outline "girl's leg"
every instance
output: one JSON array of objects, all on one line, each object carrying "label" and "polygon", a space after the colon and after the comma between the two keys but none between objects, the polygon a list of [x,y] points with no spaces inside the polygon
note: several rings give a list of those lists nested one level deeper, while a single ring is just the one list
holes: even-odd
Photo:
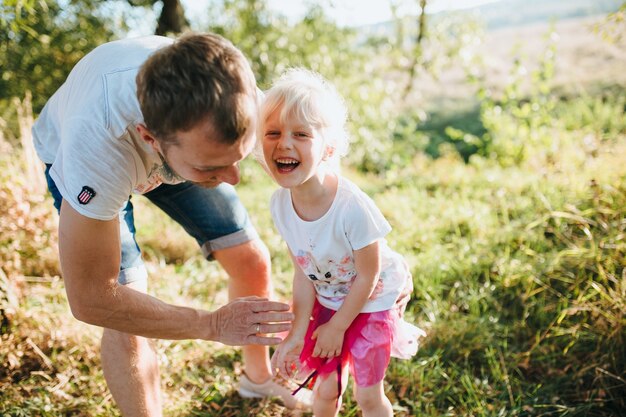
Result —
[{"label": "girl's leg", "polygon": [[317,382],[314,389],[313,412],[315,417],[336,417],[338,414],[342,404],[341,396],[345,390],[348,380],[347,366],[342,369],[342,392],[338,394],[337,373],[334,372],[324,378],[320,377]]},{"label": "girl's leg", "polygon": [[384,392],[383,385],[383,380],[378,383],[367,387],[358,387],[355,383],[354,392],[356,400],[362,412],[363,417],[393,417],[393,412],[391,404]]}]

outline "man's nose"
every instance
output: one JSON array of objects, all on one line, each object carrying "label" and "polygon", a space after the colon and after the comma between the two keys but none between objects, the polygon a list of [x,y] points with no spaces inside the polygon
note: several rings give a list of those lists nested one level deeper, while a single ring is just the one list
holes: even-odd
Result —
[{"label": "man's nose", "polygon": [[240,172],[238,164],[223,169],[217,176],[220,181],[233,185],[236,185],[240,180]]}]

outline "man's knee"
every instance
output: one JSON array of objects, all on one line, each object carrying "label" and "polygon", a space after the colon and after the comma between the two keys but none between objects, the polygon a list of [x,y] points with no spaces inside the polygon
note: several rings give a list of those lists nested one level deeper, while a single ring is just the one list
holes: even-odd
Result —
[{"label": "man's knee", "polygon": [[[269,275],[271,269],[270,256],[269,251],[266,245],[259,239],[255,239],[238,246],[229,249],[223,252],[231,257],[231,261],[236,261],[237,264],[242,271],[247,271],[258,277],[270,276]],[[248,275],[244,273],[242,276]]]},{"label": "man's knee", "polygon": [[257,239],[246,242],[240,245],[215,252],[215,259],[218,260],[229,276],[229,299],[248,296],[270,297],[272,293],[271,270],[269,252],[263,242]]},{"label": "man's knee", "polygon": [[255,239],[248,242],[247,245],[248,248],[246,256],[250,258],[251,261],[255,261],[261,265],[265,266],[270,264],[270,256],[269,251],[267,247],[261,239]]}]

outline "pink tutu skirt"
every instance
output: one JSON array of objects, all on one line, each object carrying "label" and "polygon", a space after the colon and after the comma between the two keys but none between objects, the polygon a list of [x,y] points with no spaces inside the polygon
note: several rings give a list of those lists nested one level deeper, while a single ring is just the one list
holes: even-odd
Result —
[{"label": "pink tutu skirt", "polygon": [[326,376],[335,371],[339,372],[347,365],[358,387],[364,387],[371,386],[383,380],[391,356],[403,359],[407,359],[415,355],[418,349],[418,339],[426,334],[422,330],[406,322],[402,317],[405,306],[397,306],[391,310],[369,313],[359,313],[345,333],[341,355],[333,358],[321,358],[312,356],[316,341],[310,337],[317,327],[329,321],[336,311],[324,307],[316,299],[312,313],[312,319],[309,324],[305,338],[304,346],[300,355],[301,371],[307,373],[314,372],[316,376]]}]

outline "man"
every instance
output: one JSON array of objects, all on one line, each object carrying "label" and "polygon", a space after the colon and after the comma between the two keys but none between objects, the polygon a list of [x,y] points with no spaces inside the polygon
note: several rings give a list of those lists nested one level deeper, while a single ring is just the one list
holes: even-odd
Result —
[{"label": "man", "polygon": [[[264,335],[289,329],[292,317],[287,305],[266,300],[270,293],[270,263],[267,248],[260,240],[232,186],[239,182],[239,162],[250,153],[255,141],[257,92],[254,76],[244,56],[231,43],[214,34],[187,35],[176,41],[157,36],[112,42],[96,48],[77,64],[66,81],[45,106],[33,128],[35,147],[46,168],[46,179],[60,214],[59,231],[60,260],[70,307],[75,318],[104,328],[101,349],[103,371],[112,394],[124,416],[161,416],[158,362],[148,338],[213,340],[232,345],[242,345],[245,370],[238,391],[245,397],[280,396],[289,408],[308,406],[309,398],[297,400],[271,378],[267,346],[281,340]],[[132,206],[129,197],[132,192],[143,194],[184,227],[198,242],[208,260],[216,259],[229,275],[229,304],[213,312],[167,304],[147,294],[147,275],[135,237]]]}]

